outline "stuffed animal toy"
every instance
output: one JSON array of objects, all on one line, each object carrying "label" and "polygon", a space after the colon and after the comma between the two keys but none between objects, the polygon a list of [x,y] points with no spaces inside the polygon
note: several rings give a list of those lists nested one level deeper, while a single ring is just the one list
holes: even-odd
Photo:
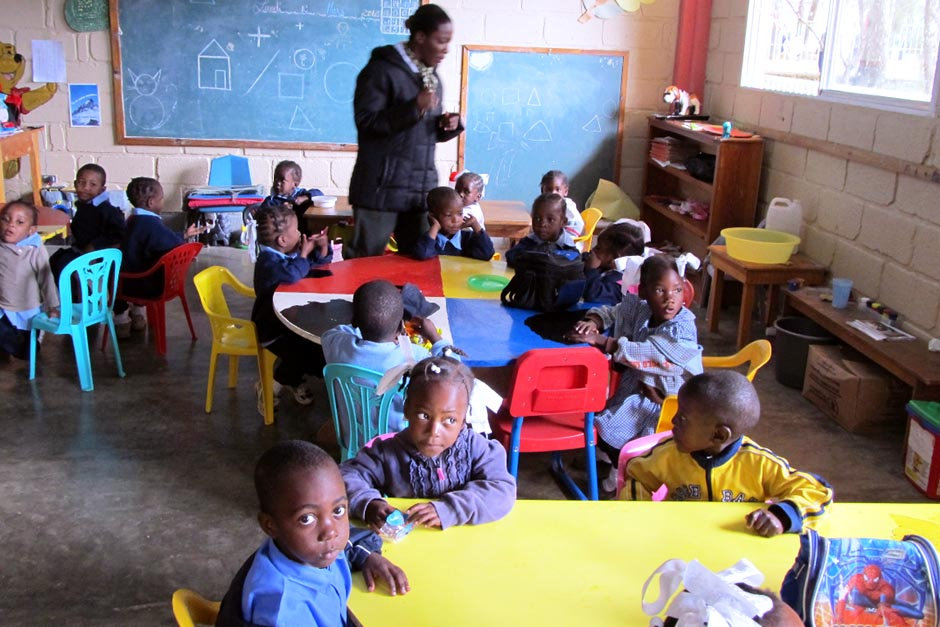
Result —
[{"label": "stuffed animal toy", "polygon": [[673,115],[693,115],[701,113],[701,104],[696,94],[691,94],[681,89],[674,85],[670,85],[664,92],[663,99],[667,104],[673,105]]},{"label": "stuffed animal toy", "polygon": [[[55,94],[57,90],[57,84],[50,83],[34,90],[27,87],[21,88],[16,86],[22,78],[25,71],[26,59],[21,54],[17,53],[14,45],[0,42],[0,123],[4,126],[20,126],[21,116],[48,102]],[[3,167],[4,178],[12,178],[19,171],[18,160],[13,160],[5,163]]]}]

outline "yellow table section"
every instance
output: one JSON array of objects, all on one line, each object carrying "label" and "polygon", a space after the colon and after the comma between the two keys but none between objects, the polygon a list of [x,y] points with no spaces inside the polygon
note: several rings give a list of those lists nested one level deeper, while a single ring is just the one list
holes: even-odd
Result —
[{"label": "yellow table section", "polygon": [[[640,609],[641,584],[661,563],[670,558],[697,559],[713,570],[725,568],[745,556],[767,576],[764,586],[776,591],[798,552],[798,535],[788,534],[768,539],[749,533],[742,520],[755,504],[659,502],[655,503],[546,501],[519,501],[509,517],[488,525],[457,527],[443,532],[419,528],[397,544],[386,544],[383,553],[407,572],[412,592],[391,598],[384,586],[371,593],[365,591],[361,575],[354,574],[350,607],[365,625],[451,626],[514,625],[647,625],[649,620]],[[940,547],[940,510],[934,505],[836,503],[816,530],[829,537],[899,537],[907,533],[920,533]],[[390,502],[403,509],[413,501],[392,498]]]},{"label": "yellow table section", "polygon": [[499,300],[500,291],[483,291],[471,288],[468,283],[470,277],[477,275],[494,275],[510,279],[514,273],[503,261],[482,261],[458,256],[440,255],[438,259],[440,264],[444,296],[450,298],[491,299]]}]

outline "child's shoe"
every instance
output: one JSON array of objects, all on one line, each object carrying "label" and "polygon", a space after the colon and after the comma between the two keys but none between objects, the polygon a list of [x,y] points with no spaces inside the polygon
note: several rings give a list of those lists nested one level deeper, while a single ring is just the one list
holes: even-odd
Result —
[{"label": "child's shoe", "polygon": [[[263,417],[265,413],[263,389],[260,380],[255,382],[255,385],[258,413]],[[283,386],[276,381],[273,381],[273,409],[277,409],[280,400],[279,395]]]},{"label": "child's shoe", "polygon": [[130,318],[130,329],[133,331],[141,331],[147,328],[147,320],[145,315],[141,313],[136,312],[132,312]]},{"label": "child's shoe", "polygon": [[125,311],[114,316],[114,322],[115,332],[118,339],[128,339],[131,335],[131,320],[128,311]]},{"label": "child's shoe", "polygon": [[314,402],[315,396],[313,392],[306,381],[304,382],[292,388],[291,388],[294,399],[297,403],[303,406],[309,406]]}]

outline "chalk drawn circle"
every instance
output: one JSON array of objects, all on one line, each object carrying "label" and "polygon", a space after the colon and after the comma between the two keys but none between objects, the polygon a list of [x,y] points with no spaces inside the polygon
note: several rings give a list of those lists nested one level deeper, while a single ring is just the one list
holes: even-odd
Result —
[{"label": "chalk drawn circle", "polygon": [[336,103],[345,104],[353,101],[355,86],[355,80],[357,72],[356,66],[351,63],[345,62],[339,62],[330,66],[326,71],[323,79],[325,92],[328,97]]},{"label": "chalk drawn circle", "polygon": [[129,116],[134,125],[143,129],[152,130],[160,128],[166,121],[166,115],[165,108],[162,102],[155,97],[147,96],[136,97],[130,104],[129,111]]},{"label": "chalk drawn circle", "polygon": [[337,24],[337,32],[342,35],[343,35],[347,34],[349,30],[349,24],[345,22],[341,22]]},{"label": "chalk drawn circle", "polygon": [[316,56],[310,49],[302,48],[295,51],[293,55],[293,62],[295,66],[302,70],[312,70],[316,63]]}]

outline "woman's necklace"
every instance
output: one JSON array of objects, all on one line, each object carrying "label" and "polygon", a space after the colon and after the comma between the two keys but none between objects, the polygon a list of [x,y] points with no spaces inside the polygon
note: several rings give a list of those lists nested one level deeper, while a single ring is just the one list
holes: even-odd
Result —
[{"label": "woman's necklace", "polygon": [[434,72],[434,68],[424,64],[415,54],[408,43],[405,43],[404,48],[409,58],[415,65],[418,68],[422,83],[423,88],[428,91],[436,92],[439,83],[439,79]]}]

